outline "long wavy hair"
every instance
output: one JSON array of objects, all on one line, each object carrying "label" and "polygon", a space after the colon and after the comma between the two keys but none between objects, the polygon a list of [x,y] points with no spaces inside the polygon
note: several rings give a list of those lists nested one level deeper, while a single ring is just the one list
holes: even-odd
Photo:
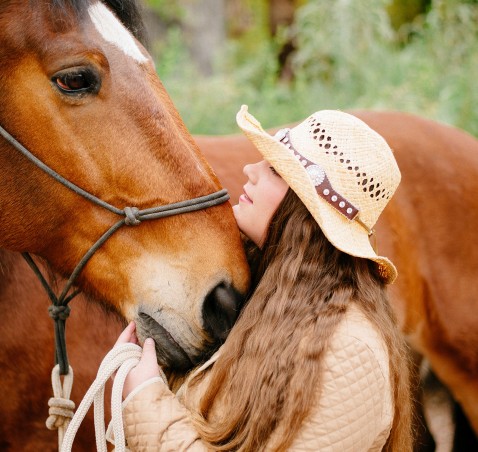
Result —
[{"label": "long wavy hair", "polygon": [[[211,370],[210,383],[200,402],[199,411],[193,415],[193,420],[202,438],[212,450],[260,451],[270,446],[271,436],[274,432],[274,450],[283,451],[289,447],[314,405],[321,378],[321,365],[330,339],[352,302],[356,304],[381,334],[388,348],[394,417],[391,432],[384,450],[405,452],[412,450],[411,427],[411,408],[406,345],[396,326],[386,295],[386,289],[373,262],[345,254],[330,244],[313,218],[294,192],[290,189],[272,219],[265,242],[261,250],[248,243],[248,250],[252,271],[255,279],[251,296],[221,350],[221,354]],[[220,405],[220,412],[228,414],[217,420],[212,414],[215,401]],[[191,387],[200,382],[201,374],[190,382]]]}]

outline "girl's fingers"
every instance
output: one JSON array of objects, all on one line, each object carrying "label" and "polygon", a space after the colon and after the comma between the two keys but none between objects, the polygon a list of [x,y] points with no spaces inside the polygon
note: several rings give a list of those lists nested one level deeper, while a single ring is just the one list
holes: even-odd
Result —
[{"label": "girl's fingers", "polygon": [[130,341],[130,342],[135,343],[133,344],[139,345],[139,341],[138,339],[135,331],[134,330],[131,336]]},{"label": "girl's fingers", "polygon": [[155,343],[153,339],[149,338],[147,338],[144,343],[143,348],[143,350],[141,360],[143,362],[149,364],[153,363],[157,365],[157,361],[155,349]]},{"label": "girl's fingers", "polygon": [[123,389],[123,396],[125,399],[129,393],[139,385],[152,378],[160,375],[160,370],[157,361],[154,342],[151,338],[145,339],[141,358],[137,366],[130,371],[125,381]]},{"label": "girl's fingers", "polygon": [[120,344],[124,344],[130,342],[137,343],[137,338],[135,332],[135,326],[136,328],[134,321],[131,321],[128,325],[123,331],[118,338],[115,344],[115,346]]},{"label": "girl's fingers", "polygon": [[140,371],[145,380],[159,375],[159,368],[155,348],[155,343],[153,339],[149,338],[145,340],[143,346],[143,350],[141,358],[137,368],[142,370]]}]

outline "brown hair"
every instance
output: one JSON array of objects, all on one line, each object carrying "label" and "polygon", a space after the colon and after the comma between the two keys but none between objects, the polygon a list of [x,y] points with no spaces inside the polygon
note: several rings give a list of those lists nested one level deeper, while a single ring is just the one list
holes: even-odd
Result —
[{"label": "brown hair", "polygon": [[[221,350],[221,354],[211,370],[211,379],[194,419],[202,438],[212,450],[262,451],[275,431],[275,450],[282,451],[289,447],[315,402],[317,389],[320,385],[322,360],[330,338],[351,303],[355,303],[378,329],[383,337],[389,352],[392,393],[395,410],[392,429],[384,450],[401,452],[411,450],[411,416],[406,345],[398,331],[388,302],[384,283],[380,280],[375,264],[371,261],[347,255],[330,244],[313,218],[294,192],[289,190],[271,221],[267,238],[261,250],[249,248],[249,255],[255,280],[253,293]],[[219,420],[209,417],[216,399],[224,416]]]}]

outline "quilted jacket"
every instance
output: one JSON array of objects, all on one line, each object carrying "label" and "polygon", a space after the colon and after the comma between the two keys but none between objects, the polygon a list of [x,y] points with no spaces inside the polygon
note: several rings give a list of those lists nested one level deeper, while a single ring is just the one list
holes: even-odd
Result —
[{"label": "quilted jacket", "polygon": [[[330,346],[326,354],[321,395],[311,413],[294,440],[290,451],[381,451],[389,435],[393,417],[393,406],[386,346],[376,330],[356,307],[351,307],[333,335]],[[128,447],[133,451],[190,451],[196,452],[208,450],[192,425],[187,407],[196,407],[202,392],[208,383],[208,373],[220,353],[220,349],[211,359],[192,374],[202,372],[206,374],[198,387],[187,391],[187,381],[175,396],[160,378],[154,378],[137,387],[123,403],[123,416]],[[215,403],[213,416],[221,416],[220,409]]]}]

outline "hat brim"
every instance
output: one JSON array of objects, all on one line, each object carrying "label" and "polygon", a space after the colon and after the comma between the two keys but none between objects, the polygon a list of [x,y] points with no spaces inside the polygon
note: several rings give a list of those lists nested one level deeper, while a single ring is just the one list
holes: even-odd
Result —
[{"label": "hat brim", "polygon": [[392,283],[397,277],[397,270],[391,261],[385,257],[377,255],[372,247],[366,229],[356,221],[350,220],[340,213],[319,196],[307,172],[294,156],[288,147],[265,131],[260,124],[247,110],[247,106],[243,105],[236,117],[237,124],[262,155],[274,168],[288,184],[291,189],[297,194],[316,220],[327,239],[338,249],[350,255],[371,260],[377,263],[379,272],[383,280],[388,284]]}]

